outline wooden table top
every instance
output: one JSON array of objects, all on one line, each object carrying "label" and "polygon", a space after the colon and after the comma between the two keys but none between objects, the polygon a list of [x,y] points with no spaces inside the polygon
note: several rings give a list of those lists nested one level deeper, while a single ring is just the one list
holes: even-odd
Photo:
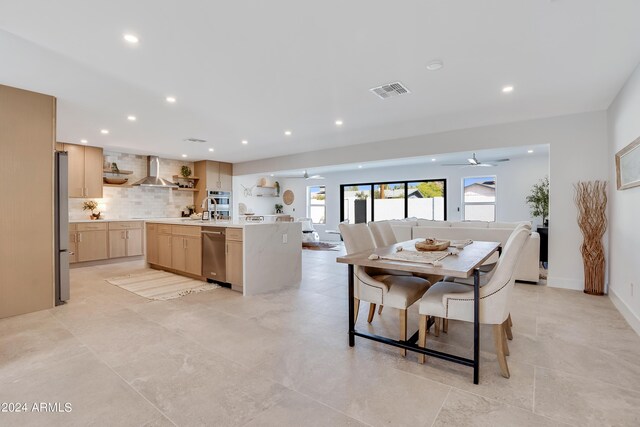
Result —
[{"label": "wooden table top", "polygon": [[499,242],[476,241],[460,250],[458,255],[450,255],[441,260],[441,266],[435,267],[429,264],[383,259],[372,260],[368,258],[372,253],[381,256],[395,253],[397,247],[401,246],[405,249],[415,250],[415,243],[425,239],[417,239],[383,247],[342,256],[337,258],[337,262],[367,267],[373,267],[420,273],[450,276],[460,278],[466,278],[472,276],[474,270],[483,264],[500,246]]}]

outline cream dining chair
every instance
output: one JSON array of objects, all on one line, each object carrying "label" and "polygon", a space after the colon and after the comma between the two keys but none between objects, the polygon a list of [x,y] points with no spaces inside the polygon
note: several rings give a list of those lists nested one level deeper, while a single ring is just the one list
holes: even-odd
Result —
[{"label": "cream dining chair", "polygon": [[[505,337],[505,325],[508,324],[510,296],[515,282],[514,273],[521,251],[530,233],[527,228],[521,228],[513,232],[508,245],[506,245],[488,282],[480,288],[480,323],[493,325],[494,340],[498,360],[502,374],[506,379],[510,376],[506,359],[508,352],[508,346]],[[429,316],[472,322],[474,318],[474,292],[469,286],[453,282],[438,282],[429,289],[422,298],[419,304],[419,346],[426,347],[427,324]],[[424,363],[425,355],[419,355],[419,362]]]},{"label": "cream dining chair", "polygon": [[[373,235],[377,247],[384,247],[399,243],[397,238],[389,221],[377,221],[375,222],[369,222],[369,227]],[[443,280],[443,276],[430,274],[418,273],[411,273],[399,271],[394,271],[390,274],[397,275],[411,275],[422,278],[429,281],[431,284]],[[378,314],[382,314],[383,307],[384,306],[380,305]]]},{"label": "cream dining chair", "polygon": [[[507,251],[516,236],[516,231],[523,229],[531,231],[531,225],[527,222],[522,222],[514,228],[503,248],[503,252]],[[492,276],[495,270],[496,263],[491,264],[492,269],[481,273],[480,278],[480,285],[481,287],[487,284]],[[464,279],[460,278],[445,277],[444,281],[454,282],[470,286],[473,286],[473,278],[468,278]],[[510,313],[508,317],[508,322],[505,323],[505,331],[508,339],[512,341],[513,337],[511,328],[513,324]],[[442,328],[444,332],[448,332],[448,323],[446,319],[443,319],[443,324]],[[439,323],[436,318],[435,329],[435,335],[438,336],[439,332]]]},{"label": "cream dining chair", "polygon": [[[388,271],[374,268],[355,266],[354,271],[354,324],[357,319],[360,301],[370,302],[370,306],[368,322],[372,321],[376,304],[398,309],[400,318],[400,340],[407,340],[407,309],[415,302],[420,299],[431,284],[427,280],[409,275],[393,275]],[[347,254],[351,254],[376,248],[374,238],[367,224],[340,224],[339,228],[344,242]],[[402,356],[406,355],[406,350],[402,349]]]}]

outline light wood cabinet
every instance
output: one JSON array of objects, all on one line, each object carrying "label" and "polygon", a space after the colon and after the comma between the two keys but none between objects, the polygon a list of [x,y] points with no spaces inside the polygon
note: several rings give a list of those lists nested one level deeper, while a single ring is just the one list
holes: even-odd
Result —
[{"label": "light wood cabinet", "polygon": [[78,253],[77,242],[77,231],[70,231],[69,234],[69,242],[68,246],[69,260],[69,264],[78,262],[77,253]]},{"label": "light wood cabinet", "polygon": [[219,162],[219,178],[220,188],[219,186],[220,191],[227,191],[232,192],[232,170],[233,166],[231,163]]},{"label": "light wood cabinet", "polygon": [[228,228],[226,232],[226,276],[227,282],[231,284],[233,290],[242,292],[243,288],[243,229],[238,229]]},{"label": "light wood cabinet", "polygon": [[176,225],[158,224],[147,224],[147,261],[152,264],[197,276],[202,276],[202,254],[201,227]]},{"label": "light wood cabinet", "polygon": [[68,185],[70,198],[102,198],[103,194],[102,178],[103,174],[103,149],[99,147],[84,146],[80,145],[63,143],[59,143],[55,146],[68,152]]},{"label": "light wood cabinet", "polygon": [[151,264],[158,264],[158,245],[157,224],[146,224],[146,250],[147,262]]},{"label": "light wood cabinet", "polygon": [[109,258],[114,258],[123,257],[127,256],[126,249],[126,230],[109,230]]},{"label": "light wood cabinet", "polygon": [[172,257],[171,262],[171,268],[181,271],[186,271],[186,251],[184,243],[184,238],[181,236],[171,236],[171,253]]},{"label": "light wood cabinet", "polygon": [[78,262],[82,262],[108,259],[108,239],[107,230],[101,230],[77,231],[77,258]]},{"label": "light wood cabinet", "polygon": [[138,221],[126,221],[122,222],[115,222],[109,223],[109,258],[138,256],[143,254],[142,243],[143,239],[142,234],[142,229],[143,223]]},{"label": "light wood cabinet", "polygon": [[200,178],[196,184],[196,191],[195,204],[198,211],[201,211],[202,200],[206,197],[206,190],[227,191],[232,192],[232,185],[233,165],[230,163],[211,161],[200,161],[194,163],[194,174]]},{"label": "light wood cabinet", "polygon": [[157,265],[162,266],[168,268],[172,268],[172,236],[169,234],[160,234],[160,232],[157,236]]},{"label": "light wood cabinet", "polygon": [[[54,258],[53,254],[54,240],[53,221],[49,220],[53,207],[54,147],[56,131],[56,101],[54,97],[7,86],[0,84],[0,169],[5,179],[4,185],[0,186],[0,198],[2,205],[0,216],[0,293],[0,318],[8,317],[51,308],[54,302]],[[10,176],[13,182],[6,182]],[[8,62],[5,56],[2,61]],[[3,355],[5,345],[3,340]]]},{"label": "light wood cabinet", "polygon": [[185,254],[186,258],[185,267],[184,271],[191,274],[198,275],[198,276],[202,275],[202,241],[200,236],[196,237],[184,237],[185,250]]},{"label": "light wood cabinet", "polygon": [[127,256],[138,256],[143,255],[143,231],[140,227],[140,229],[127,230],[127,245],[126,250]]}]

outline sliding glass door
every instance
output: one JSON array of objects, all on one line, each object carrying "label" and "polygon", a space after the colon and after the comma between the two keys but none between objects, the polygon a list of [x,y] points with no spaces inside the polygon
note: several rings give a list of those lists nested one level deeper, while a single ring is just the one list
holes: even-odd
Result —
[{"label": "sliding glass door", "polygon": [[438,180],[404,181],[375,183],[345,184],[340,186],[341,196],[341,221],[347,221],[352,224],[357,223],[366,223],[372,221],[399,219],[414,217],[433,220],[446,220],[446,179]]}]

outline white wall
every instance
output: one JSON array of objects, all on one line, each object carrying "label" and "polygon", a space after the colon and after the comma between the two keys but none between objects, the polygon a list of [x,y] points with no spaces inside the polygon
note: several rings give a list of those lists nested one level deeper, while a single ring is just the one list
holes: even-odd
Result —
[{"label": "white wall", "polygon": [[[607,137],[607,112],[601,111],[466,129],[324,150],[249,162],[234,164],[234,174],[241,175],[283,170],[295,170],[339,164],[347,164],[395,158],[401,158],[505,147],[550,144],[550,231],[549,254],[550,258],[549,285],[583,290],[583,267],[579,248],[582,238],[576,222],[576,208],[573,201],[573,184],[580,180],[608,179],[610,167]],[[424,176],[421,172],[416,178]]]},{"label": "white wall", "polygon": [[620,191],[616,190],[614,154],[640,136],[640,68],[637,68],[608,110],[609,150],[608,163],[611,169],[609,199],[609,222],[610,270],[609,291],[613,301],[638,333],[640,333],[640,268],[639,257],[636,248],[640,239],[640,226],[638,220],[640,209],[640,187]]},{"label": "white wall", "polygon": [[[236,220],[238,217],[238,207],[239,203],[243,203],[254,213],[258,215],[269,215],[275,213],[275,204],[284,204],[282,200],[282,196],[278,197],[259,197],[259,195],[268,195],[274,192],[272,189],[260,188],[257,187],[258,181],[265,176],[264,174],[251,174],[253,175],[237,176],[233,176],[233,204],[232,215]],[[253,187],[252,192],[253,196],[246,196],[244,192],[245,188],[249,188]],[[281,196],[284,190],[282,186],[280,192]],[[268,179],[275,181],[275,180],[266,175]],[[282,184],[284,180],[277,180]]]}]

